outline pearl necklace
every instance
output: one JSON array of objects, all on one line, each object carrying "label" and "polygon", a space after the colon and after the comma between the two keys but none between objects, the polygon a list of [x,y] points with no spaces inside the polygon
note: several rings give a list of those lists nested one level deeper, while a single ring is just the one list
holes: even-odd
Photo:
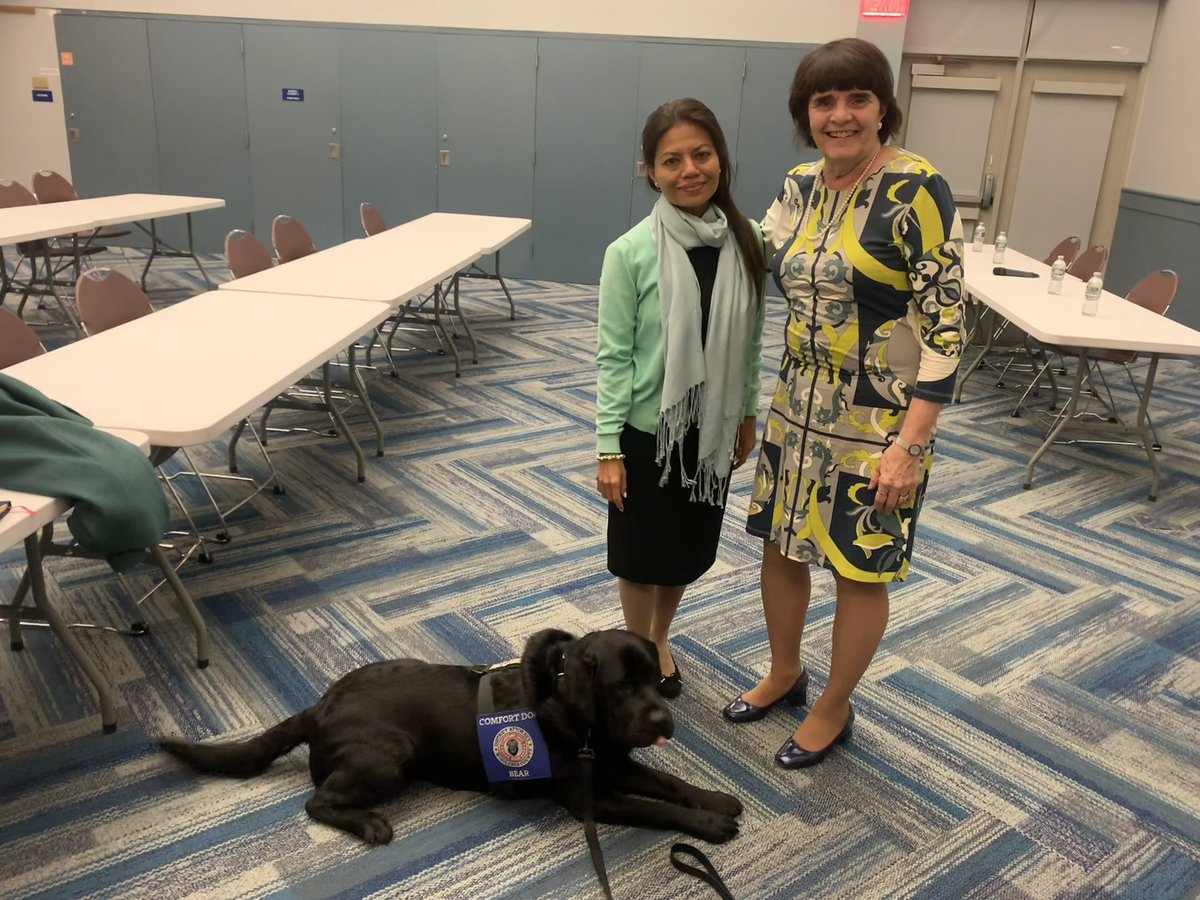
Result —
[{"label": "pearl necklace", "polygon": [[[881,143],[851,188],[844,195],[832,215],[827,218],[825,225],[813,238],[814,247],[821,245],[831,227],[844,216],[852,198],[867,176],[883,148]],[[823,160],[814,177],[813,187],[797,232],[800,237],[808,237],[807,229],[811,216],[816,210],[816,200],[821,184],[826,184],[823,173],[825,164]]]}]

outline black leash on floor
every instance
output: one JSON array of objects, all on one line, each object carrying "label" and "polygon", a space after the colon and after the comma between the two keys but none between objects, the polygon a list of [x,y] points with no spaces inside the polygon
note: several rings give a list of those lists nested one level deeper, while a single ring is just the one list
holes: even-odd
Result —
[{"label": "black leash on floor", "polygon": [[[723,900],[734,900],[733,896],[711,862],[704,853],[697,848],[685,843],[680,842],[672,845],[670,853],[670,859],[672,866],[682,873],[691,875],[709,884]],[[686,854],[694,857],[703,868],[691,864],[680,859]]]},{"label": "black leash on floor", "polygon": [[[593,866],[607,900],[612,900],[612,893],[598,837],[594,815],[593,765],[595,754],[589,745],[590,732],[577,754],[580,762],[583,787],[583,808],[584,828]],[[709,884],[723,900],[735,900],[711,862],[702,851],[686,843],[676,843],[671,846],[670,859],[672,866],[682,873],[695,877]],[[693,865],[680,859],[683,855],[691,855],[701,866]]]}]

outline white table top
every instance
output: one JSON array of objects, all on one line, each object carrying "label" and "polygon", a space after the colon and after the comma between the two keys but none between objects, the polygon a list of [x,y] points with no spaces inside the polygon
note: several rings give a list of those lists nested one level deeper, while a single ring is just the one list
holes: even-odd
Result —
[{"label": "white table top", "polygon": [[1039,273],[1038,279],[993,275],[992,246],[987,245],[981,253],[972,252],[968,245],[964,253],[964,283],[969,292],[1039,341],[1073,347],[1121,349],[1164,354],[1200,355],[1200,332],[1166,317],[1158,315],[1108,291],[1102,292],[1097,316],[1084,316],[1081,311],[1085,282],[1068,274],[1061,295],[1048,294],[1049,266],[1010,248],[1006,252],[1003,266]]},{"label": "white table top", "polygon": [[47,204],[51,206],[71,205],[98,226],[114,225],[159,218],[224,207],[225,199],[176,195],[154,194],[138,194],[134,193],[82,199],[61,204]]},{"label": "white table top", "polygon": [[[0,499],[12,501],[13,508],[0,522],[0,552],[6,551],[54,520],[72,507],[68,500],[13,491],[5,488],[0,483]],[[118,429],[101,429],[136,445],[145,452],[149,451],[150,441],[146,434]]]},{"label": "white table top", "polygon": [[435,212],[403,224],[389,231],[404,229],[442,235],[448,240],[453,240],[465,247],[472,244],[478,245],[481,255],[495,252],[518,236],[529,230],[532,225],[531,219],[523,218]]},{"label": "white table top", "polygon": [[124,194],[55,203],[0,209],[0,245],[87,231],[99,227],[157,218],[222,207],[226,204],[223,199],[160,194]]},{"label": "white table top", "polygon": [[352,240],[301,259],[221,285],[225,290],[291,293],[392,303],[395,307],[424,292],[487,254],[492,253],[531,227],[530,219],[441,213],[432,213],[365,239]]},{"label": "white table top", "polygon": [[127,428],[145,432],[154,445],[175,447],[206,443],[329,359],[389,316],[389,305],[309,296],[212,291],[15,365],[4,371],[103,426]]}]

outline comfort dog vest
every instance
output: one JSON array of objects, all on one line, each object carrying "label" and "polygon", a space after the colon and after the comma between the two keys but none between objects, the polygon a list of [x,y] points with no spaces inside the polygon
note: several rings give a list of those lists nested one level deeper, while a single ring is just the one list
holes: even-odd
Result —
[{"label": "comfort dog vest", "polygon": [[552,777],[549,752],[534,712],[526,709],[496,711],[493,695],[492,678],[496,668],[484,671],[480,680],[477,710],[477,731],[485,772],[494,789],[502,785],[511,785]]}]

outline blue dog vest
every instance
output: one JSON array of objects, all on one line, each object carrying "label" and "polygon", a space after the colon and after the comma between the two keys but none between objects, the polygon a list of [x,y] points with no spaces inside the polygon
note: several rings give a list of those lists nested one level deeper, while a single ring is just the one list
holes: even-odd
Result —
[{"label": "blue dog vest", "polygon": [[494,787],[550,778],[552,774],[548,749],[534,712],[526,709],[496,711],[493,697],[492,676],[497,669],[511,667],[518,663],[489,669],[482,674],[479,688],[477,712],[477,731],[481,753],[488,780]]}]

